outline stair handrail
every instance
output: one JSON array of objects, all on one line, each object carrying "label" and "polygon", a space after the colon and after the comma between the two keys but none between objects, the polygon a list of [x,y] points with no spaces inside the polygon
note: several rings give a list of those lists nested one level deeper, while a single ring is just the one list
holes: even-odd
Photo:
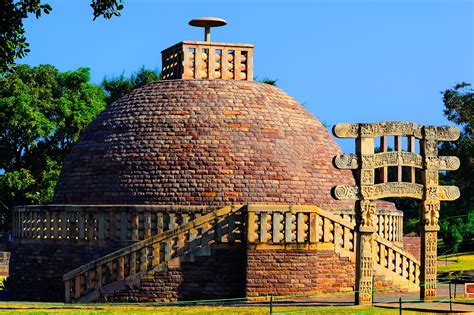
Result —
[{"label": "stair handrail", "polygon": [[[401,260],[400,269],[398,266],[394,266],[394,270],[391,270],[390,262],[387,262],[387,267],[383,266],[382,262],[378,260],[377,264],[381,265],[409,281],[418,285],[419,281],[420,263],[417,258],[407,251],[407,250],[399,248],[399,247],[377,234],[376,234],[374,239],[378,247],[378,251],[374,254],[379,255],[381,246],[382,245],[394,251],[394,253],[399,255]],[[407,259],[406,260],[407,266],[404,266],[403,258]],[[388,253],[387,256],[384,255],[384,259],[388,259]]]},{"label": "stair handrail", "polygon": [[[155,244],[164,242],[187,231],[201,226],[216,219],[241,210],[243,206],[237,205],[224,207],[199,217],[189,222],[183,224],[174,229],[168,230],[159,234],[150,237],[144,240],[135,243],[111,253],[83,265],[63,275],[63,280],[65,284],[66,292],[65,302],[71,302],[70,291],[70,282],[79,276],[84,275],[88,272],[94,271],[98,267],[108,264],[121,257],[124,257],[130,254],[137,253],[146,248]],[[100,283],[97,289],[107,285]],[[133,273],[135,274],[142,271],[140,271]]]}]

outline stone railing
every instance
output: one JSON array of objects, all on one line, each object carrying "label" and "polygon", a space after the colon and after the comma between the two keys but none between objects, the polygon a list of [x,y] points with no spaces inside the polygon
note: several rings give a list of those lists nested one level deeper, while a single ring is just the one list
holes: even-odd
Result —
[{"label": "stone railing", "polygon": [[285,205],[248,205],[247,222],[247,242],[255,245],[257,249],[274,248],[299,248],[316,249],[324,244],[331,244],[335,246],[336,251],[344,250],[350,252],[354,252],[354,223],[344,219],[339,216],[323,210],[315,206],[309,205],[295,205],[291,206]]},{"label": "stone railing", "polygon": [[377,235],[375,239],[375,261],[376,265],[392,272],[404,279],[408,280],[410,284],[414,285],[418,288],[420,281],[420,263],[415,257],[406,251],[396,246],[379,235]]},{"label": "stone railing", "polygon": [[13,215],[13,238],[18,239],[59,239],[96,241],[97,240],[142,240],[171,229],[195,219],[202,215],[210,212],[217,208],[202,206],[140,205],[48,205],[46,206],[23,206],[14,208]]},{"label": "stone railing", "polygon": [[187,41],[183,41],[162,51],[162,61],[163,67],[162,73],[163,79],[221,79],[242,80],[253,81],[253,45],[247,44]]},{"label": "stone railing", "polygon": [[[355,227],[355,222],[348,217],[349,213],[337,215],[332,212],[325,211],[315,206],[249,205],[247,216],[247,242],[256,249],[324,249],[333,248],[338,253],[355,261],[354,239],[356,238]],[[395,282],[408,282],[408,289],[416,288],[419,283],[419,263],[417,259],[394,243],[384,238],[381,234],[377,232],[375,240],[376,269]]]},{"label": "stone railing", "polygon": [[63,279],[65,284],[65,302],[81,302],[97,300],[100,296],[100,289],[129,277],[143,275],[156,269],[166,269],[167,263],[176,258],[182,259],[186,256],[193,255],[200,251],[210,251],[210,246],[214,243],[233,243],[241,241],[240,234],[237,230],[238,223],[235,222],[236,214],[242,208],[229,206],[214,211],[167,231],[138,242],[82,266],[64,275]]},{"label": "stone railing", "polygon": [[[400,247],[403,247],[403,212],[398,210],[386,209],[377,209],[375,220],[375,225],[377,234],[383,238],[391,242]],[[331,213],[338,215],[344,219],[349,221],[355,223],[355,214],[354,210],[348,210],[343,210],[331,211]]]}]

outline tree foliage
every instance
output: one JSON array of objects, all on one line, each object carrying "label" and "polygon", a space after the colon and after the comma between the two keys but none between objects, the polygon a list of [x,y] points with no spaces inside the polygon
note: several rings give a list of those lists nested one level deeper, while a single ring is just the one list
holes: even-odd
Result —
[{"label": "tree foliage", "polygon": [[256,77],[254,77],[254,81],[263,83],[275,86],[277,86],[277,83],[278,79],[273,79],[265,77],[263,79],[259,79]]},{"label": "tree foliage", "polygon": [[136,88],[155,81],[161,80],[161,73],[156,70],[151,70],[143,67],[134,73],[129,77],[125,77],[123,74],[117,77],[113,77],[109,79],[105,78],[102,83],[102,87],[107,95],[106,99],[107,105],[111,104],[116,100],[128,93],[132,90]]},{"label": "tree foliage", "polygon": [[89,83],[90,78],[89,69],[84,68],[62,73],[52,66],[48,65],[43,65],[33,68],[26,65],[18,65],[13,72],[0,78],[0,204],[4,209],[16,205],[46,203],[51,200],[54,188],[59,175],[63,159],[79,136],[81,132],[105,107],[105,93],[97,86]]},{"label": "tree foliage", "polygon": [[474,91],[470,85],[464,82],[442,92],[445,108],[444,113],[449,120],[457,124],[462,130],[460,139],[455,142],[446,142],[442,144],[439,151],[440,155],[454,155],[460,158],[461,164],[460,168],[456,171],[451,171],[440,174],[440,183],[447,185],[455,185],[459,187],[461,192],[461,197],[456,201],[442,203],[440,218],[441,234],[445,244],[456,249],[464,242],[471,240],[474,236],[474,199],[473,195],[474,187],[474,141],[472,131],[474,119]]},{"label": "tree foliage", "polygon": [[[26,39],[24,25],[24,20],[32,14],[38,19],[44,14],[48,14],[52,11],[52,7],[48,4],[40,0],[0,0],[0,73],[4,74],[9,71],[14,67],[16,59],[20,59],[24,57],[30,52],[29,45]],[[109,19],[113,16],[120,16],[120,12],[123,8],[123,0],[92,0],[90,5],[93,10],[93,20],[102,15],[105,19]]]}]

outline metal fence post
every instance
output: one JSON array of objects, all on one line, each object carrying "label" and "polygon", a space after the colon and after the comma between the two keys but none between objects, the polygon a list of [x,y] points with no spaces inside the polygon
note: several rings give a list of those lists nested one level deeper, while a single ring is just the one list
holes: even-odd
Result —
[{"label": "metal fence post", "polygon": [[399,301],[399,314],[401,315],[402,313],[402,299],[400,296]]},{"label": "metal fence post", "polygon": [[371,301],[373,307],[374,304],[374,274],[372,274],[372,286],[371,291],[372,297]]},{"label": "metal fence post", "polygon": [[452,295],[451,286],[452,280],[450,280],[449,285],[449,298],[450,308],[450,312],[452,312]]},{"label": "metal fence post", "polygon": [[455,280],[454,287],[454,300],[456,300],[457,290],[457,281],[458,283],[457,275]]},{"label": "metal fence post", "polygon": [[273,314],[273,295],[271,295],[270,298],[270,314]]}]

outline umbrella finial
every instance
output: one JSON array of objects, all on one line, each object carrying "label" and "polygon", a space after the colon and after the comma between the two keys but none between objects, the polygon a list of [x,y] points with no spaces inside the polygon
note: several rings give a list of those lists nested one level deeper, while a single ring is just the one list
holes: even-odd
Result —
[{"label": "umbrella finial", "polygon": [[215,17],[203,17],[199,18],[193,19],[189,21],[189,25],[197,27],[204,27],[205,29],[204,39],[207,43],[211,41],[210,36],[210,28],[213,27],[218,27],[226,25],[227,23],[228,22],[223,19]]}]

